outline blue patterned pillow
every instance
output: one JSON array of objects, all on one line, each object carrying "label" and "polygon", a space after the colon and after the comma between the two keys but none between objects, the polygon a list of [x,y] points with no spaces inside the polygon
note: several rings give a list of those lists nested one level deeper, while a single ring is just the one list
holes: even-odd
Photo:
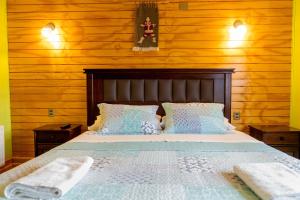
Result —
[{"label": "blue patterned pillow", "polygon": [[139,106],[130,105],[112,104],[101,103],[97,106],[99,107],[102,120],[102,126],[98,132],[98,133],[106,135],[117,135],[124,134],[128,135],[147,134],[156,134],[160,133],[160,129],[159,120],[156,116],[156,112],[159,107],[155,105]]},{"label": "blue patterned pillow", "polygon": [[224,119],[223,110],[224,106],[223,104],[209,103],[163,103],[162,105],[167,115],[164,117],[165,123],[165,133],[203,133],[207,134],[212,133],[220,134],[221,133],[225,133],[227,129],[224,123]]}]

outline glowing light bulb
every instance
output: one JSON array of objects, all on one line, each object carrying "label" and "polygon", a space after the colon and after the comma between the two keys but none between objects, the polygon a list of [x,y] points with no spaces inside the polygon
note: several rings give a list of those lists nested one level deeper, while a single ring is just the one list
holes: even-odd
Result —
[{"label": "glowing light bulb", "polygon": [[48,38],[52,31],[52,29],[48,27],[44,27],[41,32],[42,36],[46,38]]},{"label": "glowing light bulb", "polygon": [[46,25],[41,31],[42,36],[46,38],[55,48],[59,48],[60,46],[60,40],[59,33],[57,28],[55,28],[54,24],[50,23]]},{"label": "glowing light bulb", "polygon": [[56,30],[55,27],[56,26],[52,23],[47,24],[45,27],[43,27],[41,32],[42,36],[48,38],[52,33],[52,32]]},{"label": "glowing light bulb", "polygon": [[228,43],[229,47],[237,47],[241,45],[243,43],[245,35],[246,35],[247,31],[247,27],[239,20],[237,20],[236,22],[235,20],[233,27],[230,27],[229,30],[229,41]]}]

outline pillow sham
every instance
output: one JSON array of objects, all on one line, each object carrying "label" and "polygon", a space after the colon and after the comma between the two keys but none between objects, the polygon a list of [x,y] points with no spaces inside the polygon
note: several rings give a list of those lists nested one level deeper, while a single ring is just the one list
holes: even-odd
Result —
[{"label": "pillow sham", "polygon": [[88,129],[90,131],[97,131],[101,128],[102,128],[103,125],[101,115],[98,115],[93,125],[89,126]]},{"label": "pillow sham", "polygon": [[[96,119],[92,125],[88,127],[88,130],[91,131],[97,131],[102,128],[103,124],[103,122],[101,116],[102,115],[98,115],[96,118]],[[156,115],[157,120],[160,122],[160,130],[163,126],[164,127],[163,123],[162,119],[163,120],[161,116],[160,115]]]},{"label": "pillow sham", "polygon": [[158,118],[157,120],[156,113],[158,106],[156,105],[132,105],[112,104],[102,103],[97,106],[99,107],[103,125],[98,131],[98,133],[106,135],[117,135],[124,134],[128,135],[147,134],[156,134],[160,133],[160,122]]},{"label": "pillow sham", "polygon": [[[228,119],[224,117],[224,125],[226,129],[226,131],[231,131],[236,129],[236,127],[230,123],[229,124],[229,120]],[[165,129],[166,119],[165,115],[164,117],[161,117],[161,121],[160,126],[161,124],[161,129]]]},{"label": "pillow sham", "polygon": [[224,119],[223,110],[224,106],[223,104],[209,103],[163,103],[162,105],[164,109],[166,114],[165,119],[165,133],[203,133],[207,134],[211,133],[220,134],[227,132],[226,127],[224,123]]},{"label": "pillow sham", "polygon": [[231,131],[236,129],[236,127],[230,123],[228,119],[224,117],[224,124],[225,126],[227,131]]}]

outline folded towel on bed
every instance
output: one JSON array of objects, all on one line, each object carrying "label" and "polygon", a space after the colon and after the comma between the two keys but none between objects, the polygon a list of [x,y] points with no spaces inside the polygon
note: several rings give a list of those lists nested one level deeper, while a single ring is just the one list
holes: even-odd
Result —
[{"label": "folded towel on bed", "polygon": [[247,163],[234,166],[234,171],[254,192],[260,197],[264,200],[276,200],[300,199],[300,174],[293,170],[280,163]]},{"label": "folded towel on bed", "polygon": [[10,199],[46,199],[59,198],[67,192],[78,182],[84,177],[93,163],[93,159],[91,157],[83,156],[81,157],[71,157],[59,158],[40,168],[35,171],[27,176],[23,177],[7,186],[4,192],[6,197]]}]

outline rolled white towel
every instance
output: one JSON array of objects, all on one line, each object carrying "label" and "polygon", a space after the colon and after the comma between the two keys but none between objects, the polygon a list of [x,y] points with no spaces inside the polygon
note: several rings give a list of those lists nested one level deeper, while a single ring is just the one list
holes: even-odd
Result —
[{"label": "rolled white towel", "polygon": [[80,157],[70,157],[58,158],[46,165],[38,169],[32,173],[27,176],[23,177],[12,183],[6,187],[4,193],[7,198],[12,199],[47,199],[58,198],[62,196],[66,193],[77,183],[84,177],[93,163],[93,158],[85,156]]},{"label": "rolled white towel", "polygon": [[300,199],[300,174],[280,163],[245,163],[234,166],[234,171],[254,192],[260,197],[264,200],[279,200]]}]

